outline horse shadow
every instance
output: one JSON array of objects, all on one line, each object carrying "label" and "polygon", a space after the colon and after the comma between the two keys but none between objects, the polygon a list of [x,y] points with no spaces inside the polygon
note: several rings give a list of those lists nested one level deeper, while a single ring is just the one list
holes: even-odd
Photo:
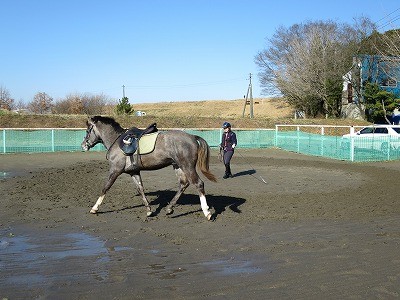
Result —
[{"label": "horse shadow", "polygon": [[[211,194],[207,194],[207,202],[210,208],[214,209],[213,219],[217,218],[217,216],[221,214],[228,209],[236,213],[241,213],[241,209],[239,207],[247,201],[242,198],[226,196],[219,196]],[[169,202],[174,196],[176,192],[171,190],[163,191],[150,192],[146,194],[156,198],[150,202],[150,204],[157,207],[153,213],[155,216],[161,213],[161,212],[169,203]],[[199,196],[196,194],[183,194],[179,199],[175,207],[179,206],[188,205],[198,205],[200,209],[197,209],[187,212],[175,215],[174,213],[170,218],[176,218],[195,213],[201,212]]]},{"label": "horse shadow", "polygon": [[[240,214],[241,212],[240,206],[246,202],[246,200],[242,198],[226,196],[218,196],[210,194],[207,194],[207,202],[210,208],[214,208],[213,219],[214,219],[228,209],[236,213]],[[159,215],[168,204],[170,200],[174,197],[176,191],[170,190],[165,191],[161,191],[149,192],[145,194],[154,199],[148,202],[150,205],[157,208],[153,212],[153,216]],[[175,207],[179,206],[190,205],[196,206],[197,204],[199,208],[191,211],[179,214],[173,214],[169,217],[176,218],[196,213],[201,211],[199,196],[196,194],[183,194],[179,199]],[[119,212],[144,207],[143,203],[137,205],[133,205],[117,209],[110,210],[97,212],[97,214],[105,214],[115,212]]]},{"label": "horse shadow", "polygon": [[106,214],[116,212],[121,212],[126,210],[130,210],[138,208],[140,208],[144,207],[144,204],[137,204],[139,205],[134,205],[123,207],[122,208],[109,210],[101,211],[96,212],[96,214],[100,215],[102,214]]}]

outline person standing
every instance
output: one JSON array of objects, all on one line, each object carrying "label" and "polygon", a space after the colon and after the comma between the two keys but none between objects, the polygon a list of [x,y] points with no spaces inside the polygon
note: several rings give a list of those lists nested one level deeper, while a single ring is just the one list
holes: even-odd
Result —
[{"label": "person standing", "polygon": [[224,133],[223,131],[220,147],[221,153],[223,150],[223,160],[225,167],[225,173],[223,177],[225,179],[234,177],[233,176],[231,172],[230,163],[232,157],[234,153],[234,148],[235,148],[237,144],[237,140],[236,135],[231,129],[231,124],[228,122],[224,122],[222,126]]}]

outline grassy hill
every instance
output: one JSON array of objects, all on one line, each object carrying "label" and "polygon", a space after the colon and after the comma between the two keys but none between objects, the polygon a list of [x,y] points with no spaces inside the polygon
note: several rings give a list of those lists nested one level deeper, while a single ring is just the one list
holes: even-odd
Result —
[{"label": "grassy hill", "polygon": [[[178,116],[187,115],[199,117],[214,118],[229,118],[233,119],[242,117],[244,106],[244,99],[239,100],[221,101],[222,100],[179,102],[171,102],[153,103],[135,104],[133,105],[135,110],[145,111],[147,115],[158,116]],[[268,118],[289,118],[293,115],[292,110],[287,104],[280,99],[276,98],[269,98],[265,99],[254,99],[253,104],[253,109],[255,117]],[[245,110],[245,116],[249,118],[250,112],[250,105],[246,105]]]},{"label": "grassy hill", "polygon": [[[146,112],[146,116],[114,116],[111,108],[109,115],[114,117],[122,126],[127,128],[134,126],[142,128],[154,122],[157,122],[159,128],[219,128],[224,121],[228,121],[232,124],[234,128],[274,128],[276,124],[316,124],[339,125],[363,125],[368,123],[363,121],[336,119],[307,119],[297,120],[293,119],[293,111],[285,102],[278,98],[254,99],[254,118],[250,120],[249,115],[250,107],[248,104],[245,109],[245,117],[242,117],[244,106],[244,99],[224,101],[219,100],[178,102],[171,102],[132,104],[135,111],[142,111]],[[0,128],[84,128],[87,116],[83,115],[38,115],[22,114],[4,113],[0,115]]]}]

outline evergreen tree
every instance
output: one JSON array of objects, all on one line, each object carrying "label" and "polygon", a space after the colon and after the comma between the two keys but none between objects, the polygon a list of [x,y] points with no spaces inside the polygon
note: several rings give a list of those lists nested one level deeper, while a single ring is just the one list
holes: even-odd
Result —
[{"label": "evergreen tree", "polygon": [[393,93],[380,89],[378,84],[369,82],[365,85],[364,100],[365,98],[367,120],[374,123],[386,123],[390,124],[390,116],[395,108],[400,104],[400,99],[396,99],[395,95]]},{"label": "evergreen tree", "polygon": [[116,107],[116,113],[119,115],[125,114],[129,114],[133,113],[134,109],[133,108],[129,102],[129,101],[128,97],[123,97],[123,98],[119,100],[119,102]]}]

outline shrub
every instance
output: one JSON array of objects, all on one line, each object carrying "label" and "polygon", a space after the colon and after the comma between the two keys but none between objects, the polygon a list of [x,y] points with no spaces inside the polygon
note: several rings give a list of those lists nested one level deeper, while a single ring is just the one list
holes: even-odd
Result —
[{"label": "shrub", "polygon": [[116,106],[116,111],[117,115],[130,114],[134,112],[134,111],[133,107],[129,104],[129,100],[128,97],[123,97],[123,98],[119,100],[118,104]]}]

